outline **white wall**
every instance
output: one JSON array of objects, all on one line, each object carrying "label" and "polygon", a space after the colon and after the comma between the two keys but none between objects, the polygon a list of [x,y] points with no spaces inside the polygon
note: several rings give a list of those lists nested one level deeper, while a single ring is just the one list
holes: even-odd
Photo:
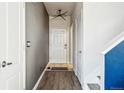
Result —
[{"label": "white wall", "polygon": [[102,59],[101,57],[101,53],[104,46],[107,43],[121,32],[124,30],[124,11],[123,13],[124,7],[124,3],[120,2],[122,3],[97,3],[93,2],[95,3],[84,3],[83,6],[83,15],[84,19],[83,21],[84,33],[84,81],[86,85],[86,83],[95,82],[99,82],[99,81],[96,76],[99,75],[101,75],[102,67],[101,63],[102,64],[100,60]]},{"label": "white wall", "polygon": [[27,69],[26,67],[27,71],[26,74],[27,78],[26,83],[26,87],[27,89],[31,89],[33,88],[35,84],[45,67],[49,60],[49,53],[48,55],[49,49],[49,17],[43,4],[44,3],[26,3],[26,39],[27,41],[31,41],[31,47],[28,47],[26,53],[26,59]]}]

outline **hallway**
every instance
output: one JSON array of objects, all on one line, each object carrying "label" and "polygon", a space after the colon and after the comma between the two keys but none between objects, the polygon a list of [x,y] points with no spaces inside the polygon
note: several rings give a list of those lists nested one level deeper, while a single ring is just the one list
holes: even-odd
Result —
[{"label": "hallway", "polygon": [[[49,2],[14,2],[12,3],[6,2],[4,3],[0,3],[0,10],[1,14],[0,18],[1,22],[0,21],[1,29],[0,41],[1,43],[0,54],[2,58],[0,64],[0,89],[7,90],[37,90],[35,89],[42,90],[81,90],[83,87],[83,72],[82,51],[82,47],[83,33],[82,35],[83,30],[82,26],[83,20],[83,3],[75,2],[53,2],[55,3]],[[48,64],[53,64],[52,67]]]},{"label": "hallway", "polygon": [[6,2],[2,2],[0,5],[0,13],[1,11],[0,20],[0,26],[1,24],[0,33],[1,31],[0,38],[1,45],[0,50],[0,90],[105,90],[124,89],[124,52],[124,25],[123,27],[124,19],[124,3],[104,3],[74,2],[12,2],[14,3]]},{"label": "hallway", "polygon": [[82,71],[83,73],[82,53],[81,54],[82,48],[82,33],[83,29],[81,25],[82,25],[82,13],[83,3],[73,2],[60,2],[62,3],[56,2],[53,3],[49,2],[45,2],[41,3],[26,3],[26,21],[27,25],[26,36],[27,46],[26,50],[27,74],[26,79],[27,77],[26,84],[26,89],[43,90],[82,90],[83,86],[83,75]]},{"label": "hallway", "polygon": [[75,75],[73,71],[46,71],[38,86],[37,90],[81,90],[81,86],[79,81]]}]

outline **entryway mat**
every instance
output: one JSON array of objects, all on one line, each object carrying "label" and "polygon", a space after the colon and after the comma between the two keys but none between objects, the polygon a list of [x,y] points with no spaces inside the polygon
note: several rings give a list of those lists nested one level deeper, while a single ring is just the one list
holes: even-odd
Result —
[{"label": "entryway mat", "polygon": [[66,67],[52,67],[51,70],[68,70],[68,68]]}]

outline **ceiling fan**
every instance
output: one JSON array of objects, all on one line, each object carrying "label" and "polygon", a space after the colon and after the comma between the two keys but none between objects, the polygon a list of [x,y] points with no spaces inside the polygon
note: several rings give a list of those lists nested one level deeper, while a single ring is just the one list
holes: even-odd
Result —
[{"label": "ceiling fan", "polygon": [[62,10],[60,8],[58,11],[57,9],[57,13],[56,11],[57,15],[53,15],[53,18],[51,19],[54,19],[58,17],[60,17],[64,20],[66,20],[65,16],[68,16],[66,15],[68,11],[67,11],[63,13],[62,14]]}]

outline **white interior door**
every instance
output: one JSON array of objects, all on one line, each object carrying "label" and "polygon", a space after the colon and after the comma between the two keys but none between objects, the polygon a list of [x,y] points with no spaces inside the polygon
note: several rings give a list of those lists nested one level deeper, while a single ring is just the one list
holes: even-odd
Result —
[{"label": "white interior door", "polygon": [[[1,25],[0,30],[0,44],[1,42],[0,47],[0,62],[1,63],[4,61],[6,60],[6,47],[7,49],[6,44],[7,40],[6,36],[7,38],[6,24],[7,23],[6,20],[6,3],[0,3],[0,14],[1,12],[0,17],[0,27]],[[2,68],[1,64],[0,65],[0,89],[3,89],[4,88],[3,84],[4,84],[3,79],[2,75],[3,77],[2,73],[3,74],[2,72]]]},{"label": "white interior door", "polygon": [[67,45],[66,34],[66,29],[52,29],[51,33],[50,34],[50,62],[53,63],[66,63],[66,58],[67,54],[66,56],[67,49]]},{"label": "white interior door", "polygon": [[23,82],[21,67],[22,63],[20,61],[20,30],[20,3],[0,3],[0,13],[1,11],[0,18],[0,26],[1,24],[0,30],[1,34],[0,35],[0,41],[2,46],[0,46],[0,64],[1,62],[0,71],[0,89],[10,89],[14,90],[23,89],[22,81]]}]

